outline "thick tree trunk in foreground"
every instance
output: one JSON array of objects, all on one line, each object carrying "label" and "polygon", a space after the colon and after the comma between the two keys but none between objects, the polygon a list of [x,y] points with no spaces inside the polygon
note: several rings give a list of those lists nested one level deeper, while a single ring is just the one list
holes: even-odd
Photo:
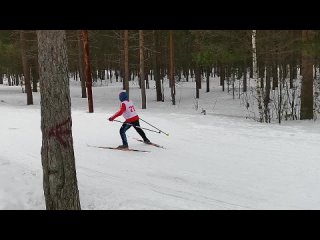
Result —
[{"label": "thick tree trunk in foreground", "polygon": [[76,174],[75,162],[72,133],[71,105],[68,72],[68,64],[66,48],[66,38],[65,31],[57,30],[41,30],[37,31],[38,45],[38,55],[40,75],[41,117],[42,143],[41,154],[43,170],[43,183],[46,206],[47,210],[80,210],[80,202]]}]

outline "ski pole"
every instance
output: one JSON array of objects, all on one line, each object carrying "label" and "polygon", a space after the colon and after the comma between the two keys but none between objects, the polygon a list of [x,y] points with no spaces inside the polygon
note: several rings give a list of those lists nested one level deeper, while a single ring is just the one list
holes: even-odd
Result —
[{"label": "ski pole", "polygon": [[123,121],[114,120],[113,121],[121,123],[124,123],[131,126],[142,129],[147,130],[153,132],[160,133],[158,134],[162,133],[160,131],[158,132],[150,129],[139,127],[141,126],[135,126],[129,123],[121,122]]},{"label": "ski pole", "polygon": [[166,133],[152,125],[144,120],[140,118],[140,120],[141,120],[146,123],[158,130],[168,136],[170,135]]}]

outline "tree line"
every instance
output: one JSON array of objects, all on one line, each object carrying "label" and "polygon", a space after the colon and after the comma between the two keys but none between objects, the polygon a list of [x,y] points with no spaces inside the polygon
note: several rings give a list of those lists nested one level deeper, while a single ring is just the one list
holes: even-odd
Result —
[{"label": "tree line", "polygon": [[[246,108],[254,114],[254,118],[261,122],[269,122],[273,119],[284,120],[313,119],[319,111],[319,77],[317,73],[319,66],[319,31],[305,30],[256,30],[256,46],[257,78],[254,88],[248,86],[249,80],[253,79],[252,30],[101,30],[90,30],[89,35],[90,63],[91,78],[93,82],[115,78],[123,83],[123,88],[129,92],[129,82],[138,76],[142,95],[142,108],[146,108],[145,88],[149,88],[149,80],[153,79],[156,84],[156,101],[164,101],[163,84],[163,78],[168,78],[171,91],[171,102],[175,105],[175,86],[178,81],[195,81],[195,98],[199,98],[204,81],[206,92],[210,92],[209,77],[219,77],[222,91],[231,92],[234,99],[237,94]],[[36,31],[24,30],[12,31],[0,31],[0,85],[6,75],[9,85],[20,85],[22,78],[27,96],[27,104],[32,104],[32,92],[38,91],[39,73],[38,64]],[[73,30],[66,31],[68,61],[69,65],[68,74],[82,81],[82,97],[87,97],[83,59],[82,38],[81,31]],[[142,74],[144,81],[140,81]]]}]

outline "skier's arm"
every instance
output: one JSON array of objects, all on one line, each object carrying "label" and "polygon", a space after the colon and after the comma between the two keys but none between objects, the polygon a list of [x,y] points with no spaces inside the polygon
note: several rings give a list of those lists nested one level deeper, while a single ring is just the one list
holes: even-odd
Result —
[{"label": "skier's arm", "polygon": [[114,114],[114,115],[109,118],[110,121],[112,121],[116,118],[120,116],[124,113],[126,109],[126,105],[123,103],[122,102],[120,110]]}]

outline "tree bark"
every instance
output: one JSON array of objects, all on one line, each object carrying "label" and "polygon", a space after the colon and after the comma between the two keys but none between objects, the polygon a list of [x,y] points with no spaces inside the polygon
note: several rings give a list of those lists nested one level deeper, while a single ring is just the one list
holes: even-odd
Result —
[{"label": "tree bark", "polygon": [[232,70],[232,89],[233,99],[235,99],[235,73],[233,68]]},{"label": "tree bark", "polygon": [[77,35],[78,53],[78,61],[79,75],[81,83],[81,94],[82,98],[87,98],[86,87],[85,81],[86,81],[85,75],[84,72],[84,64],[83,47],[82,48],[83,44],[81,33],[81,30],[77,30]]},{"label": "tree bark", "polygon": [[140,77],[141,87],[142,105],[142,109],[146,109],[146,94],[145,83],[144,62],[144,41],[143,30],[139,30],[139,44],[140,62]]},{"label": "tree bark", "polygon": [[196,90],[196,98],[199,99],[200,95],[199,97],[199,93],[201,78],[201,74],[200,67],[198,66],[196,66],[195,73]]},{"label": "tree bark", "polygon": [[15,74],[15,85],[18,86],[19,86],[19,75],[17,74]]},{"label": "tree bark", "polygon": [[32,67],[31,74],[32,72],[32,81],[33,85],[32,90],[34,92],[38,92],[38,88],[39,76],[39,71],[38,60],[36,57],[33,62],[34,62],[34,63]]},{"label": "tree bark", "polygon": [[210,77],[211,69],[209,68],[207,69],[206,78],[206,92],[210,92]]},{"label": "tree bark", "polygon": [[266,85],[264,99],[264,111],[265,121],[266,123],[270,123],[271,118],[270,115],[270,110],[269,106],[270,100],[270,96],[271,84],[270,77],[271,73],[270,66],[269,64],[266,64]]},{"label": "tree bark", "polygon": [[65,31],[57,30],[42,30],[37,31],[38,45],[38,55],[41,93],[41,119],[42,141],[41,155],[43,170],[43,183],[46,206],[47,210],[80,210],[80,202],[77,182],[72,132],[71,106],[68,71],[68,63]]},{"label": "tree bark", "polygon": [[289,73],[289,77],[290,89],[294,88],[293,87],[293,81],[294,77],[293,76],[294,66],[292,62],[291,62],[289,66],[290,72]]},{"label": "tree bark", "polygon": [[93,105],[92,86],[91,66],[90,61],[89,45],[88,40],[88,31],[86,30],[82,30],[83,51],[84,59],[84,67],[85,73],[86,83],[88,98],[88,103],[89,113],[93,113],[94,112]]},{"label": "tree bark", "polygon": [[252,49],[253,63],[252,67],[253,71],[253,79],[255,80],[256,84],[257,98],[258,104],[259,118],[259,122],[261,122],[263,121],[263,117],[262,100],[262,94],[261,81],[259,84],[258,73],[257,63],[256,44],[256,30],[253,30],[252,33]]},{"label": "tree bark", "polygon": [[278,86],[278,69],[277,62],[274,62],[272,66],[272,74],[273,78],[272,85],[272,90],[275,90]]},{"label": "tree bark", "polygon": [[169,54],[170,58],[169,60],[170,74],[171,92],[172,104],[175,105],[176,105],[175,94],[175,80],[174,75],[175,77],[174,68],[174,35],[173,30],[170,30],[169,33]]},{"label": "tree bark", "polygon": [[243,71],[243,92],[247,92],[247,69],[246,64],[244,64]]},{"label": "tree bark", "polygon": [[159,44],[159,34],[157,30],[153,30],[153,50],[154,48],[153,57],[153,65],[154,77],[156,88],[156,95],[157,101],[162,101],[162,94],[161,85],[160,72],[159,51],[160,53]]},{"label": "tree bark", "polygon": [[[310,54],[307,49],[303,49],[302,52],[302,76],[301,97],[301,107],[300,118],[301,120],[308,119],[313,119],[313,65],[312,58]],[[308,45],[308,43],[312,38],[312,32],[309,30],[303,30],[302,33],[302,40],[305,45]]]},{"label": "tree bark", "polygon": [[221,64],[220,67],[220,86],[222,86],[222,91],[225,91],[225,68],[224,64]]},{"label": "tree bark", "polygon": [[26,51],[26,42],[23,30],[20,30],[20,39],[21,47],[22,61],[24,76],[25,87],[25,91],[27,95],[27,105],[33,105],[33,98],[31,85],[30,74],[30,70],[27,58]]},{"label": "tree bark", "polygon": [[127,93],[129,98],[129,95],[129,61],[129,45],[128,30],[124,30],[124,70],[125,74],[123,82],[124,86],[124,89]]}]

